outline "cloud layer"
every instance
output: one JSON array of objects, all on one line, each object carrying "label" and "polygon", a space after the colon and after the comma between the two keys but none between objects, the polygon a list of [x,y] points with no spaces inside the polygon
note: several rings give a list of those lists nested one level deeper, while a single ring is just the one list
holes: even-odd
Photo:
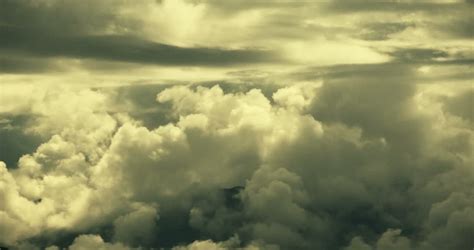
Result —
[{"label": "cloud layer", "polygon": [[450,0],[428,1],[268,1],[238,0],[234,1],[198,0],[127,1],[0,0],[0,246],[15,249],[68,249],[275,250],[299,249],[318,250],[420,250],[473,249],[474,221],[474,126],[472,71],[472,1]]},{"label": "cloud layer", "polygon": [[[31,104],[36,120],[24,129],[48,139],[33,152],[20,157],[17,167],[2,164],[1,187],[2,198],[1,243],[8,246],[63,246],[71,245],[71,249],[87,249],[93,246],[108,249],[163,247],[183,249],[466,249],[472,246],[471,234],[474,230],[472,189],[474,174],[472,167],[472,120],[469,114],[451,108],[465,101],[467,93],[449,96],[438,93],[422,96],[410,81],[403,83],[351,77],[354,81],[341,80],[320,85],[302,84],[278,88],[269,98],[258,89],[225,93],[220,87],[182,86],[169,87],[157,93],[156,106],[167,104],[166,122],[152,129],[123,112],[112,112],[116,93],[93,90],[50,92],[39,102]],[[61,111],[50,107],[62,105]],[[78,101],[88,105],[75,105]]]}]

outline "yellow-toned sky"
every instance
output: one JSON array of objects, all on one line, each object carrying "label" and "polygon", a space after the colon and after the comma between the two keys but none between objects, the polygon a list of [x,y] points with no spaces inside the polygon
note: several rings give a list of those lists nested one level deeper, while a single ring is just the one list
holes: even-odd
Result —
[{"label": "yellow-toned sky", "polygon": [[0,247],[15,249],[71,249],[274,250],[441,250],[474,249],[474,175],[473,0],[328,0],[320,1],[294,0],[0,0]]}]

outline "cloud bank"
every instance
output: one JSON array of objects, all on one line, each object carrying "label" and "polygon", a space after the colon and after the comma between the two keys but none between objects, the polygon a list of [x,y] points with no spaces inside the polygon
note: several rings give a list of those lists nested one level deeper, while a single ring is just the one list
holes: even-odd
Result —
[{"label": "cloud bank", "polygon": [[[206,87],[191,85],[166,87],[156,93],[156,106],[166,105],[165,122],[153,128],[144,127],[142,121],[117,110],[116,93],[102,90],[62,91],[51,90],[39,101],[30,103],[34,121],[24,129],[46,139],[32,152],[21,157],[16,166],[1,165],[1,245],[13,247],[69,247],[73,249],[127,249],[160,247],[179,249],[468,249],[473,244],[471,235],[474,231],[474,197],[470,186],[474,185],[472,114],[456,107],[469,100],[470,92],[449,96],[438,93],[420,96],[419,90],[409,80],[402,83],[368,78],[363,81],[340,80],[319,85],[300,84],[278,88],[268,97],[258,88],[242,91],[224,92],[220,86]],[[62,110],[51,108],[60,105]]]}]

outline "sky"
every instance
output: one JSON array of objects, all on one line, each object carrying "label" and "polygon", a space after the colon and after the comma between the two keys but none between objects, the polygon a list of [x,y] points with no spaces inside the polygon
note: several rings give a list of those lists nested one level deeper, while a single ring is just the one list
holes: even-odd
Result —
[{"label": "sky", "polygon": [[87,249],[256,250],[471,250],[474,246],[474,175],[473,1],[451,0],[314,0],[160,0],[0,0],[0,247],[15,249]]}]

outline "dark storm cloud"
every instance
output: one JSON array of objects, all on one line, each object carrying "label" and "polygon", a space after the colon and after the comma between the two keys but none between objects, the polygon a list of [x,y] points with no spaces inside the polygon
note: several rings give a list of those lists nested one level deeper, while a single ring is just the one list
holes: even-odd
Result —
[{"label": "dark storm cloud", "polygon": [[38,73],[61,71],[63,68],[50,60],[46,59],[35,58],[20,56],[14,53],[9,56],[0,56],[0,74],[5,73],[19,73],[23,74]]},{"label": "dark storm cloud", "polygon": [[421,12],[425,11],[434,12],[444,12],[450,10],[458,10],[465,5],[462,3],[445,3],[433,1],[388,1],[366,0],[355,0],[345,1],[337,0],[333,1],[327,5],[328,9],[337,12],[367,12],[371,11],[392,12],[408,12],[417,11]]},{"label": "dark storm cloud", "polygon": [[452,64],[465,65],[469,65],[473,63],[474,59],[469,50],[465,50],[458,52],[450,52],[445,50],[437,49],[415,48],[397,48],[387,54],[392,57],[394,62],[406,64],[412,64],[410,63],[419,64],[443,64],[447,65]]},{"label": "dark storm cloud", "polygon": [[437,59],[444,59],[448,57],[450,55],[446,52],[441,50],[433,49],[425,49],[415,48],[413,49],[400,49],[396,50],[393,52],[389,53],[390,55],[394,57],[396,61],[407,62],[432,62],[436,60]]},{"label": "dark storm cloud", "polygon": [[119,20],[114,12],[119,5],[123,2],[118,0],[114,5],[106,2],[100,3],[96,1],[54,1],[14,0],[0,0],[0,27],[5,26],[18,28],[22,29],[26,32],[36,32],[45,36],[52,34],[81,34],[101,31],[111,24],[118,24]]},{"label": "dark storm cloud", "polygon": [[[235,50],[203,47],[187,48],[153,42],[127,32],[117,35],[102,35],[108,27],[112,26],[120,30],[138,30],[136,21],[121,19],[116,12],[117,6],[113,4],[99,3],[93,1],[88,4],[82,2],[68,1],[37,2],[33,1],[16,1],[2,0],[2,7],[0,11],[0,50],[4,53],[8,53],[13,58],[2,63],[3,71],[41,71],[47,69],[46,64],[42,66],[26,61],[23,65],[23,70],[15,61],[17,57],[16,53],[28,54],[37,57],[56,57],[87,58],[123,62],[165,65],[185,65],[222,66],[235,64],[264,62],[277,59],[272,52],[253,49],[243,49]],[[123,2],[117,2],[119,7]]]},{"label": "dark storm cloud", "polygon": [[35,33],[30,33],[26,30],[8,27],[2,27],[0,31],[0,48],[7,51],[29,53],[35,56],[55,57],[88,58],[148,64],[171,65],[192,65],[215,66],[223,66],[235,64],[263,62],[277,58],[271,52],[258,50],[230,50],[215,48],[186,48],[163,44],[158,43],[130,36],[107,35],[89,36],[56,36],[52,34],[43,35]]}]

